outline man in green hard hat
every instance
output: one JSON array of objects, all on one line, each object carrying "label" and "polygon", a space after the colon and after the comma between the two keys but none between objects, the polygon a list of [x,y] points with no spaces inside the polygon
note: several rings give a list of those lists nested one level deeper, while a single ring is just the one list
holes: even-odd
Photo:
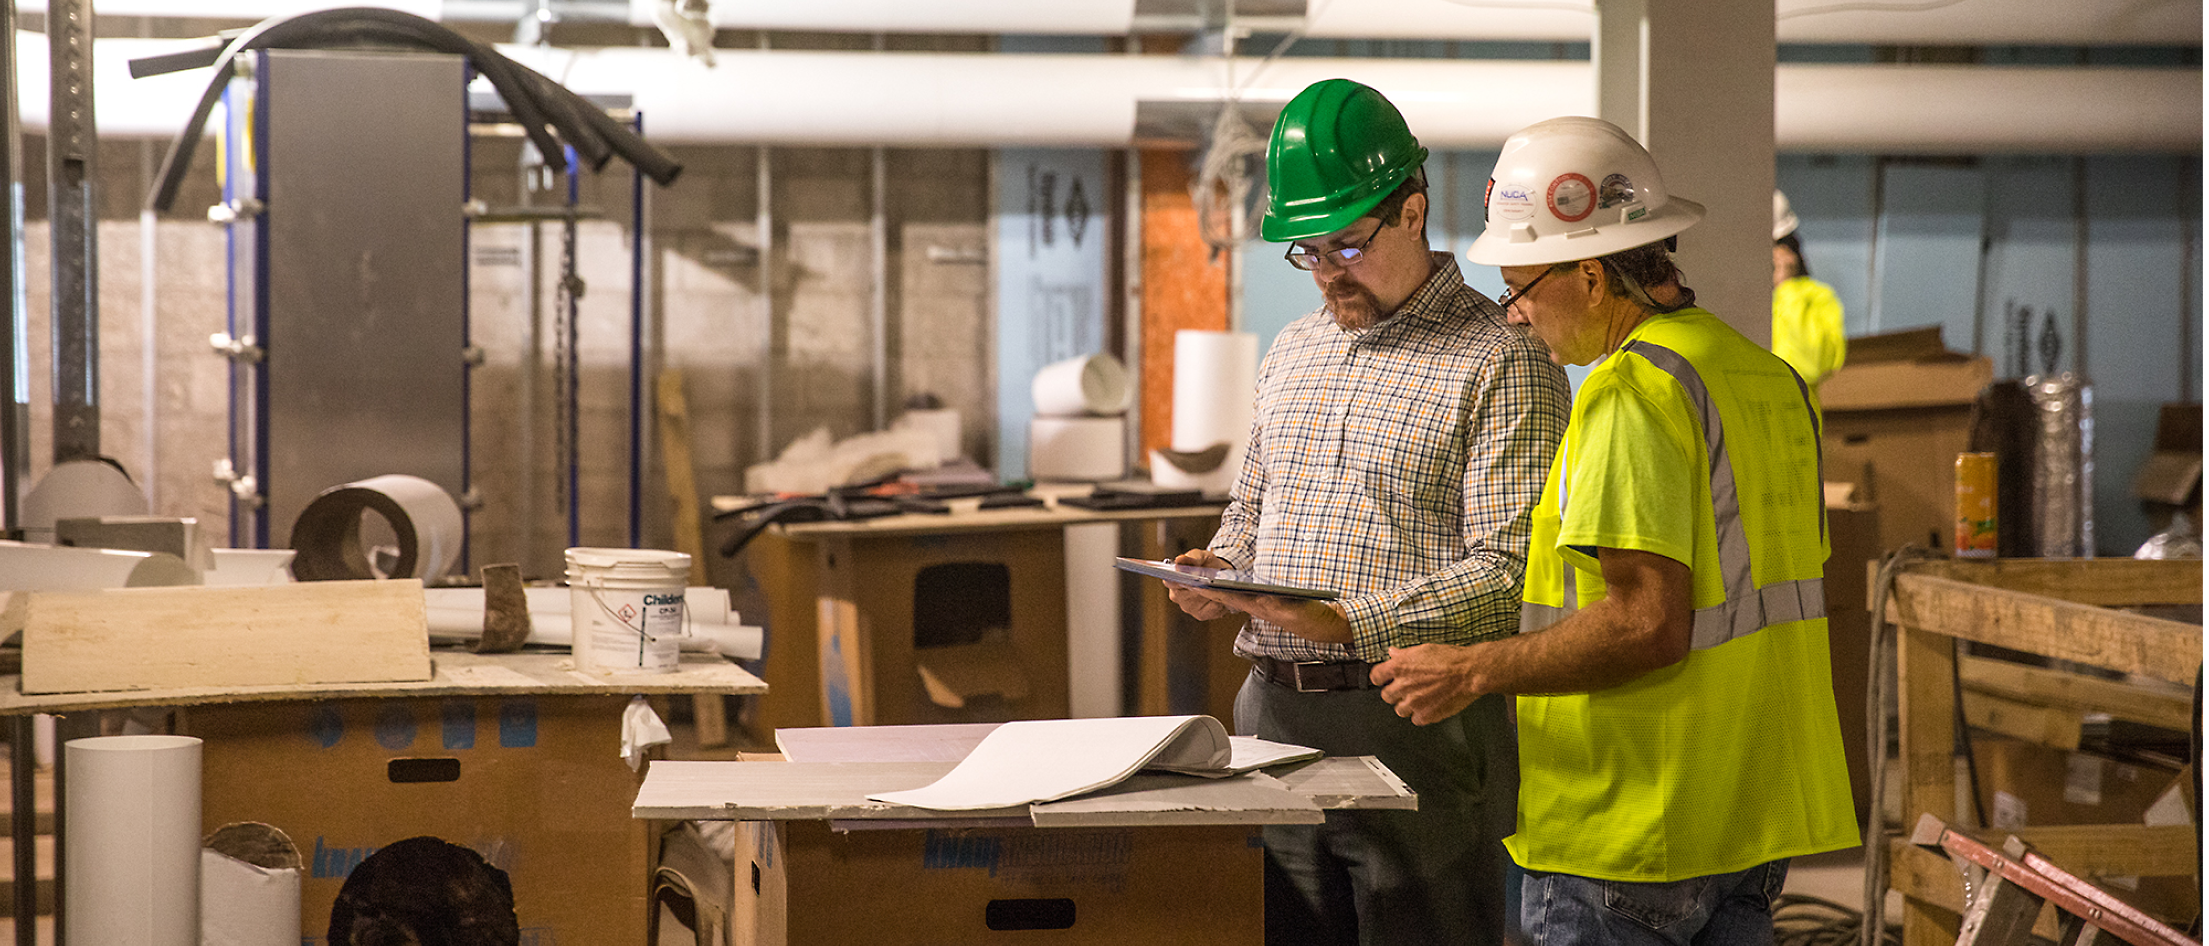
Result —
[{"label": "man in green hard hat", "polygon": [[1282,330],[1259,371],[1252,436],[1221,527],[1207,548],[1181,554],[1181,563],[1249,568],[1278,583],[1338,590],[1334,602],[1204,591],[1168,584],[1173,600],[1199,620],[1247,613],[1233,649],[1254,664],[1235,703],[1237,731],[1340,755],[1375,755],[1419,795],[1418,811],[1336,811],[1320,826],[1267,826],[1267,939],[1270,944],[1500,944],[1504,935],[1504,848],[1516,800],[1516,756],[1503,701],[1483,701],[1435,726],[1414,726],[1382,700],[1369,672],[1395,646],[1486,641],[1515,633],[1530,513],[1567,418],[1568,384],[1541,344],[1510,324],[1497,304],[1466,286],[1451,253],[1429,250],[1422,149],[1393,105],[1375,89],[1333,78],[1308,87],[1284,108],[1270,139],[1265,240],[1288,243],[1287,263],[1312,275],[1325,304]]}]

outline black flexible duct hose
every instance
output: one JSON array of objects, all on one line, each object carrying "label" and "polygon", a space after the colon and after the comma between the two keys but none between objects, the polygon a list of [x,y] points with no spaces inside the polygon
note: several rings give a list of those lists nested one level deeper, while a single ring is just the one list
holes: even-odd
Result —
[{"label": "black flexible duct hose", "polygon": [[[430,20],[400,11],[377,8],[340,8],[260,23],[230,40],[213,62],[214,76],[183,131],[170,147],[146,205],[160,213],[171,209],[198,144],[201,131],[229,81],[236,58],[247,51],[268,48],[322,48],[389,47],[421,49],[465,56],[493,85],[550,168],[558,171],[567,167],[561,144],[564,140],[594,172],[618,154],[662,187],[671,184],[683,168],[674,159],[565,87],[491,49]],[[163,57],[179,68],[200,64],[187,58]]]}]

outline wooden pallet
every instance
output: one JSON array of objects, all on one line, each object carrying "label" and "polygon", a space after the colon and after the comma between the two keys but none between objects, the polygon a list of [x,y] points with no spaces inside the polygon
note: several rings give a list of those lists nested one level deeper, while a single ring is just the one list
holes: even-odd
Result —
[{"label": "wooden pallet", "polygon": [[[2120,609],[2203,602],[2200,561],[2060,560],[1929,561],[1905,565],[1894,578],[1885,619],[1898,626],[1896,659],[1899,685],[1901,807],[1906,824],[1928,815],[1945,825],[1959,822],[1955,713],[1958,679],[1983,694],[1966,705],[1977,726],[2004,714],[2011,735],[2039,733],[2048,744],[2077,746],[2076,721],[2083,712],[2104,712],[2117,718],[2180,728],[2193,716],[2166,693],[2056,670],[1999,665],[1965,657],[1959,670],[1958,642],[1970,641],[2190,686],[2202,668],[2202,626]],[[2198,872],[2199,857],[2192,826],[2117,825],[2038,826],[2013,832],[2046,856],[2090,875],[2184,876]],[[1884,849],[1890,887],[1904,894],[1904,946],[1943,946],[1957,941],[1967,905],[1959,872],[1947,858],[1897,837]],[[2041,917],[2039,934],[2054,939],[2059,933],[2053,915]]]}]

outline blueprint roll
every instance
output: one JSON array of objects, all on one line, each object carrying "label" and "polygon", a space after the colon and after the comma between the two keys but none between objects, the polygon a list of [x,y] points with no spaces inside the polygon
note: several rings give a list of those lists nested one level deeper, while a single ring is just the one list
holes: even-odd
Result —
[{"label": "blueprint roll", "polygon": [[1216,445],[1227,445],[1225,460],[1207,469],[1187,470],[1158,456],[1153,458],[1153,478],[1159,485],[1180,488],[1197,488],[1208,494],[1225,494],[1238,475],[1253,416],[1257,362],[1257,337],[1252,333],[1185,330],[1176,333],[1173,378],[1172,420],[1169,447],[1178,454],[1200,454]]},{"label": "blueprint roll", "polygon": [[[443,576],[458,554],[464,533],[460,506],[444,488],[428,480],[408,475],[388,474],[341,485],[323,491],[302,510],[293,527],[290,546],[298,552],[290,570],[299,581],[416,578],[428,582]],[[379,574],[362,545],[360,534],[362,514],[373,511],[384,518],[397,538],[398,559],[388,574]]]},{"label": "blueprint roll", "polygon": [[200,943],[201,787],[201,739],[167,734],[79,738],[66,743],[64,910],[68,919],[66,946],[196,946]]}]

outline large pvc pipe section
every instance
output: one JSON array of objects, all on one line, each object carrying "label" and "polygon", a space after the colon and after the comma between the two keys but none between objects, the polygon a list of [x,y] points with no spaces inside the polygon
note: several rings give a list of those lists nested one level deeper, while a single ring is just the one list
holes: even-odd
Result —
[{"label": "large pvc pipe section", "polygon": [[[1776,0],[1777,39],[1780,43],[1911,45],[2191,45],[2202,35],[2202,5],[2196,0],[2063,0],[1898,4],[1837,3],[1832,0]],[[742,0],[714,0],[709,16],[720,29],[880,33],[1007,34],[1126,36],[1144,29],[1175,28],[1196,18],[1196,0],[1162,5],[1190,11],[1181,16],[1138,17],[1136,0],[970,0],[930,3],[907,0],[812,0],[777,3]],[[1593,32],[1593,0],[1305,0],[1301,16],[1243,17],[1245,26],[1271,32],[1301,27],[1309,38],[1585,42]],[[193,17],[256,20],[348,5],[385,6],[444,21],[512,22],[534,8],[534,3],[471,0],[98,0],[93,7],[99,16]],[[601,0],[595,3],[555,3],[554,10],[566,20],[624,18],[633,25],[651,27],[658,0]],[[21,11],[44,11],[44,0],[18,0]]]},{"label": "large pvc pipe section", "polygon": [[[1560,114],[1589,114],[1593,107],[1592,69],[1586,61],[1282,58],[1260,69],[1258,60],[1171,56],[719,50],[711,69],[666,49],[502,47],[503,52],[582,93],[627,93],[648,117],[655,142],[918,147],[1126,147],[1134,141],[1138,103],[1207,103],[1236,95],[1268,112],[1311,82],[1335,76],[1355,77],[1388,93],[1429,148],[1490,149],[1519,127]],[[1956,154],[2021,153],[2199,152],[2203,135],[2199,68],[2037,67],[1782,64],[1776,71],[1776,144],[1783,151]],[[133,81],[126,76],[128,59],[179,48],[175,41],[116,38],[97,41],[97,112],[103,137],[176,135],[208,78],[204,69]],[[46,48],[41,36],[18,41],[24,126],[33,131],[45,128]]]}]

